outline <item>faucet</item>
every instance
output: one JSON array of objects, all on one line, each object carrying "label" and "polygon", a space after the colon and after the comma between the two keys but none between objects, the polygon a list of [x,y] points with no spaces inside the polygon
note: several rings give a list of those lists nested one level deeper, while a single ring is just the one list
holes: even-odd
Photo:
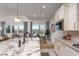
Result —
[{"label": "faucet", "polygon": [[19,38],[18,47],[21,47],[21,40]]},{"label": "faucet", "polygon": [[32,34],[28,32],[25,32],[23,36],[23,43],[22,44],[26,43],[25,42],[25,36],[26,38],[28,33],[30,38],[31,36],[32,38]]}]

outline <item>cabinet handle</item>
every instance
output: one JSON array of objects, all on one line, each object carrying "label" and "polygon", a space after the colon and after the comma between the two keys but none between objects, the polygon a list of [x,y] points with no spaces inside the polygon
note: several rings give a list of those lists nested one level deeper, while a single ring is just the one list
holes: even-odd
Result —
[{"label": "cabinet handle", "polygon": [[74,23],[74,29],[76,29],[76,23]]},{"label": "cabinet handle", "polygon": [[74,24],[74,30],[75,28],[75,22]]}]

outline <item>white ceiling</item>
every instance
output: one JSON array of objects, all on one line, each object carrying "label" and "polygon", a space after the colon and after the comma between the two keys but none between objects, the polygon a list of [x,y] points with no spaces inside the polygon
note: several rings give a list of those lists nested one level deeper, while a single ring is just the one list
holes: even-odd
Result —
[{"label": "white ceiling", "polygon": [[[60,3],[43,3],[45,4],[41,3],[19,3],[19,15],[21,16],[25,16],[32,19],[40,19],[38,18],[48,19],[52,17],[52,15],[53,17],[56,11],[62,4]],[[0,16],[16,16],[17,14],[17,4],[15,3],[0,3]],[[46,7],[44,10],[42,7],[44,4]],[[38,16],[33,16],[35,14]],[[43,14],[46,16],[41,16]]]}]

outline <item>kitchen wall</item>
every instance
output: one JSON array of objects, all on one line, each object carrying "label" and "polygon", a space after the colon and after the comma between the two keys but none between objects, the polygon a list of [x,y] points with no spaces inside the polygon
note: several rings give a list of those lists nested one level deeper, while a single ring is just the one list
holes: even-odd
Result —
[{"label": "kitchen wall", "polygon": [[79,36],[79,31],[69,31],[67,32],[66,30],[64,34],[70,33],[72,36]]},{"label": "kitchen wall", "polygon": [[[62,39],[62,38],[64,35],[65,34],[64,31],[54,31],[56,32],[51,32],[51,33],[50,37],[52,42],[54,42],[54,38],[57,38]],[[50,32],[51,30],[51,25],[56,23],[55,22],[55,20],[54,22],[55,18],[53,16],[50,22]]]},{"label": "kitchen wall", "polygon": [[56,19],[53,17],[52,18],[50,21],[50,26],[49,27],[51,32],[50,37],[51,41],[54,42],[54,38],[59,38],[63,37],[63,33],[65,32],[61,31],[57,31],[53,32],[51,30],[51,25],[56,23],[55,22],[54,20]]},{"label": "kitchen wall", "polygon": [[[79,44],[79,31],[69,31],[69,32],[71,35],[73,41]],[[69,33],[67,32],[63,33],[65,34]]]}]

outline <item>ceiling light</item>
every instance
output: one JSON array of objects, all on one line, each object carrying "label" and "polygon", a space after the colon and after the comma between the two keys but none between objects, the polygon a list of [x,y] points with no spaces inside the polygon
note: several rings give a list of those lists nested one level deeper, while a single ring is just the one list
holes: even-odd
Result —
[{"label": "ceiling light", "polygon": [[35,13],[33,16],[37,16]]},{"label": "ceiling light", "polygon": [[43,5],[43,9],[44,8],[47,6]]},{"label": "ceiling light", "polygon": [[15,21],[18,22],[22,21],[20,20],[22,19],[18,16],[19,14],[19,9],[18,11],[19,7],[18,2],[17,3],[17,16],[15,17]]},{"label": "ceiling light", "polygon": [[16,18],[15,16],[15,21],[18,22],[22,21],[21,20],[21,19],[18,15]]},{"label": "ceiling light", "polygon": [[41,15],[44,16],[44,14]]}]

